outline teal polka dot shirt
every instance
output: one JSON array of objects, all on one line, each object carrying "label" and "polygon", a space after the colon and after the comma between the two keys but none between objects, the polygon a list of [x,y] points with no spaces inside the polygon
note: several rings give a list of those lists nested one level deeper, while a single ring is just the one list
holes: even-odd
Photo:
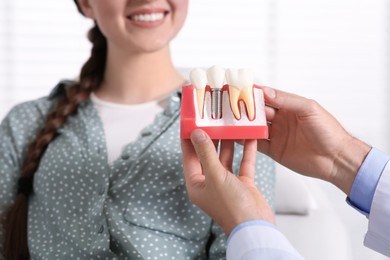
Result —
[{"label": "teal polka dot shirt", "polygon": [[[28,223],[28,242],[31,259],[215,259],[225,259],[225,236],[221,228],[217,225],[202,211],[190,202],[186,192],[183,173],[179,134],[180,128],[180,96],[174,92],[170,98],[168,107],[156,117],[154,123],[142,130],[137,140],[127,145],[118,159],[111,166],[107,162],[107,154],[102,123],[96,110],[90,100],[86,101],[80,106],[77,114],[68,118],[67,124],[59,130],[59,134],[49,145],[35,174],[32,194],[29,200]],[[60,82],[49,96],[18,105],[11,110],[0,125],[0,218],[4,218],[8,208],[13,202],[16,195],[17,182],[28,145],[33,140],[38,129],[43,125],[45,117],[52,106],[56,95],[60,95],[70,82]],[[259,187],[271,204],[273,199],[274,175],[274,163],[268,158],[258,153],[256,180]],[[238,145],[233,168],[237,171],[242,152]],[[4,228],[0,225],[0,241],[4,240]]]}]

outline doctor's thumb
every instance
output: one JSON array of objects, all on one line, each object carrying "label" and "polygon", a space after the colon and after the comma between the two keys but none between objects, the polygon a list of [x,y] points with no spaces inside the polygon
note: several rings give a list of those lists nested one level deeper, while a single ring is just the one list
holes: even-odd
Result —
[{"label": "doctor's thumb", "polygon": [[217,170],[221,166],[218,154],[216,150],[215,146],[209,136],[203,131],[199,129],[195,129],[191,134],[191,141],[193,145],[199,160],[202,166],[205,175],[210,172]]}]

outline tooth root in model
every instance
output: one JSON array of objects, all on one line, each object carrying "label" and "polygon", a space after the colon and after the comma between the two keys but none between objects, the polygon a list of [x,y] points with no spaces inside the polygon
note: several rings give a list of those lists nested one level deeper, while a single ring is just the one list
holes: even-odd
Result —
[{"label": "tooth root in model", "polygon": [[247,86],[242,89],[240,95],[240,99],[244,100],[246,108],[248,119],[252,121],[253,119],[254,121],[255,113],[255,109],[253,93],[253,85],[251,86]]},{"label": "tooth root in model", "polygon": [[203,118],[204,99],[205,93],[205,88],[207,84],[207,76],[206,71],[203,70],[199,68],[195,68],[197,69],[193,69],[190,73],[190,79],[192,84],[196,89],[197,102],[198,106],[198,111],[201,118]]},{"label": "tooth root in model", "polygon": [[241,115],[240,110],[238,105],[240,96],[241,89],[239,87],[233,86],[229,84],[229,92],[231,109],[234,115],[237,120],[241,119]]},{"label": "tooth root in model", "polygon": [[224,84],[225,76],[225,70],[221,67],[217,66],[213,66],[207,70],[207,76],[208,80],[211,90],[212,105],[211,110],[211,114],[213,119],[218,119],[222,118],[222,89]]},{"label": "tooth root in model", "polygon": [[249,120],[253,120],[255,116],[255,107],[253,93],[253,87],[254,77],[253,72],[249,69],[239,69],[241,70],[233,69],[228,69],[226,72],[226,77],[229,87],[230,103],[232,111],[234,115],[237,120],[241,119],[241,115],[239,105],[239,101],[242,100],[244,101],[247,112],[248,118]]},{"label": "tooth root in model", "polygon": [[198,111],[201,118],[203,118],[204,112],[203,114],[204,108],[204,101],[205,93],[205,89],[196,89],[197,101],[198,107]]}]

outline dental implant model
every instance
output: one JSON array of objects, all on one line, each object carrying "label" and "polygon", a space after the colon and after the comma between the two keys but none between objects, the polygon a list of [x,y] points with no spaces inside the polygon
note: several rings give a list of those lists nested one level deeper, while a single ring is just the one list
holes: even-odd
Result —
[{"label": "dental implant model", "polygon": [[226,72],[226,77],[228,84],[231,108],[234,115],[237,119],[241,119],[241,115],[239,107],[239,101],[244,100],[246,108],[247,113],[249,120],[253,120],[255,116],[254,98],[252,98],[253,92],[253,88],[254,74],[252,70],[248,69],[228,69]]},{"label": "dental implant model", "polygon": [[210,68],[209,68],[207,72],[207,77],[211,91],[211,115],[212,119],[221,119],[222,117],[222,89],[224,85],[225,75],[225,70],[218,66],[214,66]]},{"label": "dental implant model", "polygon": [[204,102],[205,90],[207,83],[207,76],[205,71],[201,69],[197,68],[197,69],[192,70],[190,74],[190,79],[193,86],[195,87],[196,91],[197,103],[199,115],[203,118],[203,112]]},{"label": "dental implant model", "polygon": [[190,75],[191,85],[182,87],[181,132],[181,138],[188,139],[192,131],[197,128],[202,129],[207,132],[212,139],[261,139],[268,138],[268,129],[265,116],[264,105],[265,107],[263,92],[260,86],[254,84],[254,75],[251,69],[227,69],[226,71],[222,68],[217,66],[213,66],[206,71],[198,68],[191,71]]}]

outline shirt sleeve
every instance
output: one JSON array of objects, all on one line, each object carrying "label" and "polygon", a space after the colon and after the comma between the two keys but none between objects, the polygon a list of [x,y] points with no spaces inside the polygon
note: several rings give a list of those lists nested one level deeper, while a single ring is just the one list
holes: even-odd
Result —
[{"label": "shirt sleeve", "polygon": [[375,148],[372,148],[360,168],[355,178],[349,197],[347,201],[350,205],[363,214],[367,216],[370,212],[373,199],[378,183],[381,177],[383,171],[386,165],[390,158],[390,156],[386,154]]},{"label": "shirt sleeve", "polygon": [[284,235],[273,225],[267,222],[258,220],[243,223],[237,226],[230,235],[227,242],[227,260],[244,260],[267,259],[273,260],[274,259],[293,260],[304,259],[293,247]]},{"label": "shirt sleeve", "polygon": [[371,207],[369,218],[368,231],[365,237],[364,244],[368,247],[378,252],[390,257],[390,191],[390,163],[388,163],[385,168],[378,183],[374,196]]},{"label": "shirt sleeve", "polygon": [[2,224],[5,219],[8,209],[13,202],[14,198],[14,194],[16,189],[16,179],[19,172],[17,151],[14,145],[16,141],[10,130],[10,123],[7,117],[0,126],[0,221],[0,259],[3,259],[2,255],[3,249],[4,240],[5,232],[4,228]]},{"label": "shirt sleeve", "polygon": [[366,215],[369,219],[368,231],[365,237],[364,245],[374,250],[387,256],[390,256],[390,233],[387,231],[390,230],[390,163],[389,165],[390,156],[375,148],[372,148],[358,172],[352,187],[350,197],[346,199],[350,205],[362,213]]},{"label": "shirt sleeve", "polygon": [[42,105],[42,110],[38,108],[37,102],[33,101],[17,105],[11,110],[3,120],[0,125],[0,259],[2,259],[1,255],[3,251],[3,244],[5,232],[2,224],[5,218],[9,208],[13,203],[15,198],[17,186],[17,181],[20,175],[20,171],[24,156],[27,151],[27,146],[35,137],[35,133],[39,126],[43,124],[44,117],[42,115],[43,109],[49,106]]}]

